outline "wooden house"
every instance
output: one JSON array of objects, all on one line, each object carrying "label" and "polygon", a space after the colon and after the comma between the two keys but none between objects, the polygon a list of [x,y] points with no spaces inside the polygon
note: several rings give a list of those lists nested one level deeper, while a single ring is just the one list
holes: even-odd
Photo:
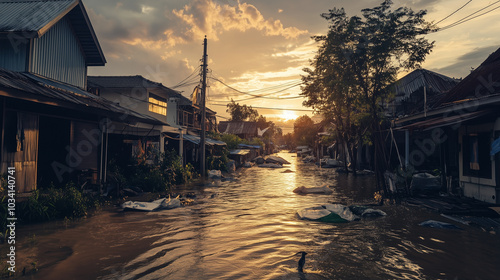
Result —
[{"label": "wooden house", "polygon": [[406,149],[405,156],[409,165],[421,166],[427,157],[435,154],[439,155],[441,170],[446,180],[446,187],[449,192],[462,194],[482,201],[500,204],[500,191],[499,185],[500,175],[500,154],[495,149],[495,143],[500,142],[500,48],[492,54],[478,67],[434,104],[430,110],[395,120],[396,129],[418,132],[427,132],[427,137],[418,140],[414,149]]},{"label": "wooden house", "polygon": [[112,132],[142,125],[148,126],[150,130],[158,130],[165,122],[125,108],[86,91],[88,66],[104,66],[106,61],[84,6],[80,0],[11,0],[0,2],[0,91],[2,136],[0,151],[1,173],[5,173],[8,167],[16,167],[17,192],[27,192],[52,183],[61,184],[69,180],[79,181],[83,176],[95,183],[106,181],[107,151],[109,144],[108,135]]}]

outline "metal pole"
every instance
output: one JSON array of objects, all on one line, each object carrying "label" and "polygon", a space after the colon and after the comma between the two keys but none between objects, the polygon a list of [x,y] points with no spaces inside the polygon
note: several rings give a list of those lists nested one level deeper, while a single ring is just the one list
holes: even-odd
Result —
[{"label": "metal pole", "polygon": [[180,133],[179,148],[179,155],[181,160],[181,164],[184,165],[183,152],[183,132],[182,128],[179,128]]},{"label": "metal pole", "polygon": [[409,166],[409,161],[410,147],[410,143],[409,130],[405,130],[405,169],[407,170]]},{"label": "metal pole", "polygon": [[205,158],[206,154],[205,147],[205,134],[206,126],[205,122],[206,118],[206,83],[207,61],[207,39],[205,35],[204,42],[203,65],[202,64],[203,69],[202,74],[203,74],[202,87],[202,93],[201,104],[202,110],[201,127],[201,131],[200,146],[201,150],[200,157],[201,157],[200,162],[201,175],[204,179],[205,175]]},{"label": "metal pole", "polygon": [[424,117],[428,116],[427,115],[427,98],[426,87],[424,84]]}]

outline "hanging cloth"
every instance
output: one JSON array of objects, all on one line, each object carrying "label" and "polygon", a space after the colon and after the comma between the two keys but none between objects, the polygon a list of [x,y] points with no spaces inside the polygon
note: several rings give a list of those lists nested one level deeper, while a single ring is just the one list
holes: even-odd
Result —
[{"label": "hanging cloth", "polygon": [[494,156],[496,153],[500,152],[500,138],[496,139],[491,145],[491,147],[490,156]]},{"label": "hanging cloth", "polygon": [[16,141],[16,152],[19,152],[24,150],[24,134],[23,121],[23,117],[22,113],[18,112],[17,118],[17,122]]}]

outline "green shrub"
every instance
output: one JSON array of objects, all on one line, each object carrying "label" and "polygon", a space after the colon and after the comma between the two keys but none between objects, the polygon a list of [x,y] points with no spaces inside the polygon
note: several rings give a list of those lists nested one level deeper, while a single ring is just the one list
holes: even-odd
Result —
[{"label": "green shrub", "polygon": [[75,187],[74,183],[70,182],[65,187],[61,188],[50,187],[50,188],[44,191],[37,190],[33,191],[26,201],[20,202],[18,211],[19,219],[23,222],[39,222],[64,218],[79,218],[87,216],[89,211],[96,209],[100,206],[100,200],[83,194],[82,192]]},{"label": "green shrub", "polygon": [[229,160],[229,159],[226,152],[219,156],[209,156],[207,159],[207,168],[210,170],[216,170],[227,171],[227,164]]}]

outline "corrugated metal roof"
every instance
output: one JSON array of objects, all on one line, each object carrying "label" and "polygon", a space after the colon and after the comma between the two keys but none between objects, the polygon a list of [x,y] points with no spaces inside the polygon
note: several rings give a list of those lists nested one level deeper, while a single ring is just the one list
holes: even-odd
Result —
[{"label": "corrugated metal roof", "polygon": [[83,4],[80,0],[0,0],[0,33],[9,33],[28,38],[38,38],[42,36],[57,22],[66,16],[70,22],[75,33],[80,42],[86,58],[87,65],[92,66],[103,66],[106,62],[105,58]]},{"label": "corrugated metal roof", "polygon": [[0,31],[5,32],[30,32],[37,33],[56,19],[62,14],[66,14],[78,4],[78,0],[39,1],[5,0],[0,0]]},{"label": "corrugated metal roof", "polygon": [[180,98],[181,100],[191,104],[190,100],[183,96],[178,92],[167,87],[160,83],[149,80],[140,75],[133,76],[87,76],[87,83],[88,87],[93,88],[157,88],[163,90],[170,96]]},{"label": "corrugated metal roof", "polygon": [[[394,101],[390,106],[388,114],[395,116],[411,115],[420,112],[424,111],[424,102],[428,110],[433,107],[438,100],[447,92],[453,88],[460,81],[425,69],[417,69],[400,79],[391,86],[389,90],[395,93]],[[425,101],[424,100],[424,85],[426,90]]]},{"label": "corrugated metal roof", "polygon": [[218,127],[220,132],[230,134],[236,134],[234,135],[243,134],[253,134],[257,135],[257,122],[231,121],[224,122],[220,121]]},{"label": "corrugated metal roof", "polygon": [[246,155],[250,153],[252,151],[248,149],[234,149],[236,150],[231,150],[230,153],[232,155]]},{"label": "corrugated metal roof", "polygon": [[462,101],[466,101],[470,99],[477,99],[486,96],[500,93],[500,48],[493,53],[478,67],[473,71],[457,85],[444,96],[436,105],[436,107],[444,105],[447,103]]},{"label": "corrugated metal roof", "polygon": [[[200,141],[201,141],[200,137],[192,135],[187,134],[183,134],[183,139],[191,142],[197,145],[199,145]],[[213,145],[224,146],[228,145],[225,142],[209,138],[206,138],[205,141],[206,141],[206,145]],[[181,136],[177,136],[178,139]]]},{"label": "corrugated metal roof", "polygon": [[418,69],[413,71],[404,77],[400,79],[395,83],[393,87],[395,91],[396,95],[396,102],[409,98],[411,94],[417,91],[427,85],[428,90],[437,93],[443,93],[448,91],[456,85],[460,81],[441,74],[424,69]]},{"label": "corrugated metal roof", "polygon": [[[157,125],[168,125],[154,118],[122,107],[117,104],[100,97],[84,91],[78,88],[39,77],[32,74],[11,71],[0,68],[0,94],[6,96],[13,98],[23,99],[39,103],[47,103],[57,106],[65,107],[108,117],[119,122],[142,122]],[[13,90],[18,90],[32,95],[34,98],[21,97]]]}]

